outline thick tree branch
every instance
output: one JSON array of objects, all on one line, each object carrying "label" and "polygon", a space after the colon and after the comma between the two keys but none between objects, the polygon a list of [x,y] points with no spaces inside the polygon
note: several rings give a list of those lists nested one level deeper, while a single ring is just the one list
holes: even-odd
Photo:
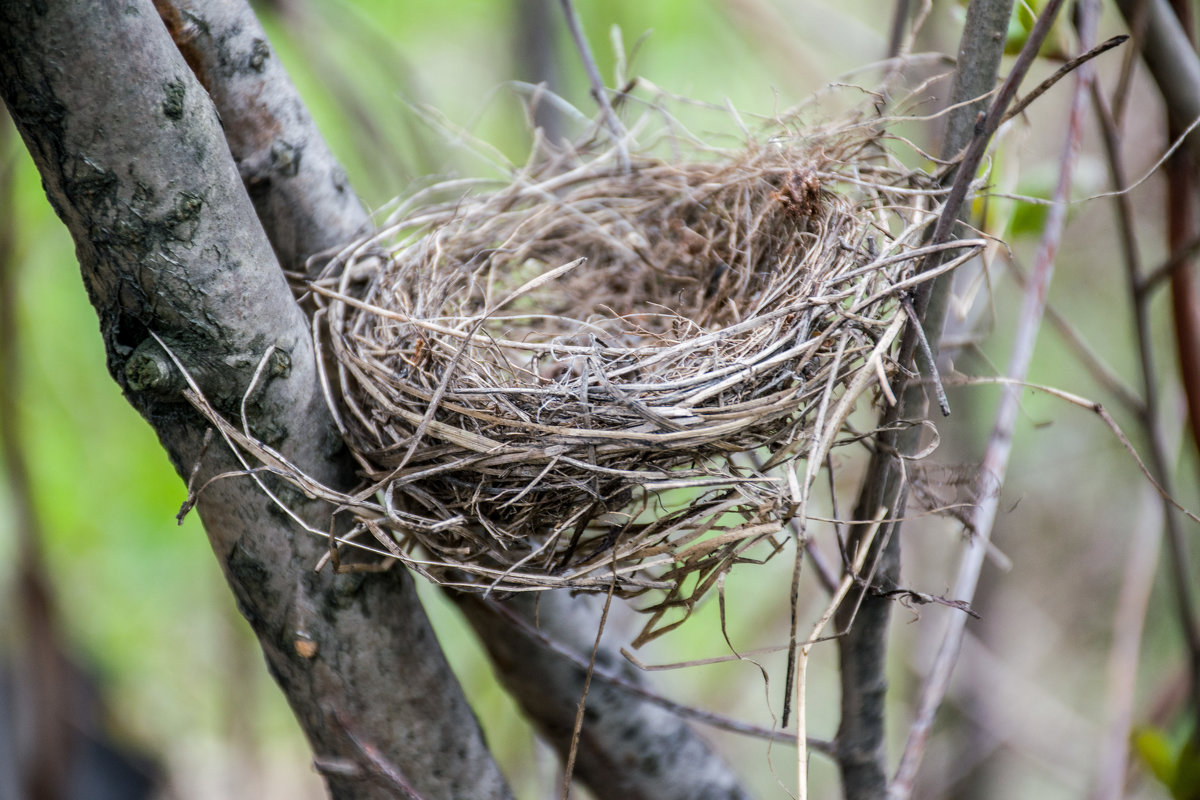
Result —
[{"label": "thick tree branch", "polygon": [[[675,714],[644,701],[636,703],[625,688],[597,679],[590,686],[575,768],[576,774],[601,800],[737,800],[748,797],[727,765]],[[506,621],[493,602],[473,595],[459,597],[459,606],[485,642],[506,688],[516,697],[546,739],[562,754],[569,750],[576,707],[582,694],[586,670],[548,651],[536,638]],[[504,603],[526,620],[535,620],[541,632],[586,659],[592,648],[601,604],[596,597],[560,598],[544,595],[539,609],[536,599],[523,594]],[[597,654],[597,665],[637,684],[643,679],[612,646],[604,646]]]},{"label": "thick tree branch", "polygon": [[[159,9],[193,69],[205,76],[234,154],[267,234],[286,269],[299,272],[311,252],[292,246],[293,231],[305,231],[312,248],[340,245],[369,225],[369,220],[322,139],[296,90],[273,54],[250,7],[240,0],[198,0],[185,4],[158,0]],[[606,688],[597,696],[607,713],[588,716],[580,746],[578,777],[599,797],[742,797],[736,777],[695,731],[674,716],[621,688]],[[467,613],[502,679],[527,714],[545,731],[570,730],[583,683],[582,671],[548,652],[541,643],[516,636],[509,622],[485,614]],[[599,618],[589,602],[557,592],[542,595],[539,620],[550,637],[573,644],[576,636],[594,630]],[[261,180],[243,166],[278,147],[253,129],[263,127],[277,142],[305,141],[303,164],[310,164],[307,175],[272,174]],[[600,657],[606,663],[624,663],[616,647],[603,644]],[[513,610],[533,621],[533,609],[529,603],[513,602]],[[569,742],[551,734],[550,740],[564,757]],[[613,754],[621,754],[621,778],[612,775]],[[473,600],[451,593],[464,609],[473,609]],[[306,202],[306,190],[327,202]],[[646,722],[636,737],[630,735],[631,726]],[[723,795],[705,795],[708,786],[723,790]],[[661,793],[666,784],[677,787],[675,795]],[[631,673],[628,680],[638,684],[641,674]],[[243,76],[228,65],[241,64]]]},{"label": "thick tree branch", "polygon": [[329,150],[284,69],[275,56],[256,17],[245,3],[231,0],[182,4],[168,0],[153,0],[171,36],[219,111],[225,136],[245,186],[281,264],[286,270],[301,271],[308,258],[342,245],[368,229],[370,224],[362,204],[349,186],[345,172]]},{"label": "thick tree branch", "polygon": [[[352,472],[318,389],[307,324],[292,298],[234,167],[217,116],[148,2],[9,2],[0,7],[0,91],[37,165],[52,203],[74,237],[85,283],[99,316],[110,371],[133,404],[153,426],[182,476],[199,463],[198,483],[238,466],[224,446],[205,447],[205,425],[179,397],[180,378],[150,334],[158,335],[187,368],[214,406],[236,420],[252,375],[270,347],[278,348],[266,383],[248,399],[246,424],[260,437],[329,485],[349,486]],[[332,576],[311,571],[324,545],[299,531],[247,477],[218,480],[200,495],[197,505],[216,555],[322,765],[334,797],[394,797],[396,779],[367,754],[364,743],[425,798],[497,798],[508,793],[404,574]],[[277,486],[295,512],[318,525],[328,525],[329,509]]]}]

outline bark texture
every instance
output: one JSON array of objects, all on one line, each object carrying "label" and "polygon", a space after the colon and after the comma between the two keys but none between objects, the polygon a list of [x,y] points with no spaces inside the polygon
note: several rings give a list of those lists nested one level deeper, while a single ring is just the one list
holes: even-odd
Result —
[{"label": "bark texture", "polygon": [[[630,695],[628,691],[597,676],[590,683],[574,774],[601,800],[749,800],[733,772],[685,722],[671,712]],[[578,703],[583,694],[586,671],[545,647],[537,638],[505,621],[496,608],[499,601],[483,600],[473,595],[459,595],[458,604],[487,647],[502,682],[551,745],[566,759],[570,746]],[[577,654],[586,663],[592,651],[604,599],[594,596],[571,597],[547,592],[540,601],[525,594],[502,602],[549,638]],[[602,645],[596,656],[597,665],[638,684],[643,678],[613,647]]]},{"label": "bark texture", "polygon": [[[149,333],[159,335],[221,413],[236,421],[252,375],[271,344],[281,351],[246,405],[251,431],[324,483],[345,489],[353,484],[353,468],[319,395],[307,326],[278,269],[302,271],[309,258],[363,231],[369,221],[246,5],[228,0],[203,0],[183,6],[160,0],[156,6],[110,2],[8,4],[0,13],[0,89],[44,177],[48,195],[75,238],[84,279],[100,318],[110,371],[134,406],[151,422],[183,477],[199,462],[196,483],[239,466],[219,442],[204,449],[205,424],[179,396],[184,380]],[[222,567],[312,745],[335,797],[505,798],[509,796],[415,597],[409,576],[398,570],[382,575],[312,573],[324,544],[303,533],[246,477],[218,480],[202,493],[197,506]],[[602,797],[742,797],[735,778],[688,725],[618,688],[601,696],[609,713],[591,715],[582,745],[580,775]],[[555,658],[538,642],[513,642],[510,627],[500,622],[480,629],[505,683],[527,687],[516,694],[531,716],[552,726],[570,725],[582,685],[582,671]],[[564,595],[544,599],[542,616],[571,621],[566,638],[594,630],[597,618]],[[271,488],[309,523],[322,529],[330,509],[272,483]],[[532,674],[563,690],[544,697],[519,677]],[[612,755],[626,740],[642,743],[640,758]],[[684,786],[672,796],[653,787]]]},{"label": "bark texture", "polygon": [[307,259],[344,244],[371,227],[365,211],[349,184],[345,172],[328,148],[249,6],[239,0],[209,0],[184,4],[166,0],[154,0],[158,10],[178,48],[219,111],[225,136],[244,184],[283,269],[303,272]]},{"label": "bark texture", "polygon": [[[318,389],[307,324],[294,302],[232,160],[214,108],[148,2],[41,0],[0,5],[0,91],[40,171],[50,201],[73,235],[87,290],[98,313],[110,371],[137,410],[152,424],[180,474],[187,477],[198,463],[197,482],[239,466],[219,440],[204,448],[205,425],[179,395],[182,379],[150,334],[157,334],[178,357],[216,408],[237,421],[252,375],[271,345],[279,350],[245,407],[251,431],[319,479],[337,487],[351,484],[351,466]],[[335,797],[503,798],[510,795],[483,742],[479,728],[443,658],[406,574],[334,575],[311,571],[325,544],[299,530],[247,477],[218,480],[201,494],[197,507],[224,572],[310,741]],[[299,515],[321,528],[328,524],[329,509],[277,486],[278,493]]]},{"label": "bark texture", "polygon": [[[268,237],[286,270],[302,271],[309,253],[291,244],[292,231],[306,231],[312,246],[335,247],[369,226],[369,221],[282,67],[274,59],[264,33],[249,6],[239,0],[194,0],[186,5],[158,0],[157,5],[186,59],[210,90],[234,156]],[[603,713],[589,714],[581,741],[577,777],[600,798],[744,797],[736,776],[694,729],[672,714],[619,687],[606,686],[592,696]],[[486,647],[501,681],[564,757],[584,681],[584,672],[550,651],[536,638],[516,635],[511,624],[485,612],[472,598],[452,592]],[[600,616],[595,602],[560,592],[542,594],[538,618],[545,634],[586,655]],[[258,162],[267,145],[257,128],[265,127],[278,142],[304,141],[307,170],[294,175],[273,174],[261,181],[244,164]],[[643,677],[629,668],[615,646],[601,644],[601,662],[624,665],[629,682],[640,683]],[[535,612],[532,602],[514,602],[510,608],[532,624]],[[251,65],[251,78],[240,77],[228,64]],[[257,70],[258,61],[274,66]]]}]

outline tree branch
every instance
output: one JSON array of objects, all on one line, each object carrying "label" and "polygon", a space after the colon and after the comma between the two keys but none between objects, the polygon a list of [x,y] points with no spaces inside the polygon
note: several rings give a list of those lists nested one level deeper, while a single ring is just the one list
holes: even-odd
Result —
[{"label": "tree branch", "polygon": [[[602,800],[735,800],[748,797],[732,771],[686,723],[670,711],[633,697],[626,689],[609,681],[597,680],[591,683],[575,769],[577,776]],[[535,637],[507,621],[495,602],[472,595],[458,595],[459,606],[487,646],[505,687],[513,694],[549,743],[561,754],[566,754],[572,737],[575,707],[582,693],[587,670],[552,653]],[[536,624],[548,637],[586,658],[593,645],[599,610],[596,597],[565,598],[543,593],[539,609],[537,599],[524,594],[504,602],[507,609]],[[597,653],[597,667],[640,685],[643,677],[609,644]]]},{"label": "tree branch", "polygon": [[[231,160],[217,116],[148,2],[46,0],[0,5],[0,91],[40,171],[50,200],[73,236],[87,289],[99,316],[110,373],[155,430],[181,476],[199,464],[198,481],[239,467],[225,447],[204,448],[205,425],[177,392],[181,382],[152,338],[156,334],[181,359],[213,405],[236,420],[252,375],[271,345],[283,353],[272,365],[271,379],[247,401],[250,430],[331,486],[350,486],[353,472],[319,393],[308,327],[284,280]],[[197,505],[215,553],[276,677],[321,761],[344,766],[326,775],[334,798],[391,797],[392,793],[362,749],[365,741],[426,798],[497,798],[508,793],[404,573],[335,576],[311,572],[325,544],[299,531],[247,477],[217,481],[201,494]],[[294,512],[311,521],[328,520],[330,509],[277,486]],[[353,736],[340,723],[354,720]]]},{"label": "tree branch", "polygon": [[[885,742],[886,644],[891,602],[883,594],[897,587],[900,575],[899,522],[891,522],[903,516],[905,499],[897,455],[916,451],[921,428],[914,425],[897,431],[895,421],[902,419],[919,419],[925,416],[926,399],[920,385],[911,384],[896,391],[902,402],[888,411],[880,425],[881,433],[853,514],[857,520],[873,519],[882,507],[889,516],[878,536],[881,548],[874,579],[855,614],[854,604],[844,604],[837,617],[838,628],[849,632],[838,640],[841,687],[841,716],[836,744],[845,797],[849,800],[873,800],[884,796],[888,784]],[[945,158],[952,158],[977,137],[976,124],[995,85],[1013,0],[975,0],[968,8],[950,102],[959,105],[948,119],[942,149]],[[918,309],[935,358],[944,320],[949,282],[943,277]],[[866,525],[855,525],[850,532],[850,548],[855,546],[869,529]],[[907,334],[901,363],[909,363],[916,338]],[[973,175],[976,166],[969,163],[959,168]]]},{"label": "tree branch", "polygon": [[[292,262],[281,258],[283,268],[299,272],[310,253],[291,245],[292,231],[305,231],[311,246],[325,248],[345,243],[370,222],[322,139],[296,90],[266,44],[266,38],[250,7],[240,0],[194,0],[185,6],[169,0],[158,0],[159,9],[194,71],[205,77],[226,132],[262,127],[281,142],[305,141],[303,165],[309,164],[308,172],[293,176],[274,174],[257,184],[253,170],[240,169],[267,234],[278,253],[291,253]],[[624,689],[609,688],[591,696],[609,712],[588,717],[580,745],[578,777],[599,797],[672,797],[660,791],[664,782],[679,787],[677,797],[702,797],[705,785],[727,788],[723,797],[741,797],[737,778],[695,731],[674,716]],[[449,592],[474,625],[500,675],[526,713],[546,731],[565,723],[568,733],[582,689],[582,672],[549,652],[542,643],[531,639],[518,648],[510,623],[486,615],[469,613],[473,599]],[[572,642],[580,631],[595,630],[599,617],[585,600],[554,591],[541,596],[539,620],[554,639]],[[277,149],[260,134],[241,133],[229,136],[230,149],[239,164],[261,160],[259,154]],[[622,778],[592,765],[611,764],[613,752],[642,754],[637,758],[622,758]],[[603,643],[599,657],[603,663],[624,664],[617,648]],[[531,603],[512,602],[513,610],[533,622]],[[636,740],[629,735],[630,719],[648,723]],[[305,202],[305,192],[310,189],[327,203]],[[248,77],[230,68],[230,64],[250,65]],[[565,757],[567,744],[552,735],[551,741]],[[643,676],[631,672],[629,682],[641,685]],[[578,691],[545,692],[549,685]],[[630,794],[610,794],[616,786]],[[569,620],[565,629],[554,623]]]},{"label": "tree branch", "polygon": [[[1200,118],[1200,58],[1166,0],[1117,0],[1117,4],[1134,33],[1144,60],[1161,92],[1168,107],[1182,129]],[[1200,160],[1200,131],[1192,130],[1185,143],[1195,159]],[[1139,23],[1144,24],[1144,30],[1139,30]]]},{"label": "tree branch", "polygon": [[[1005,374],[1012,383],[1006,386],[1000,402],[981,466],[981,473],[1002,485],[1006,473],[1020,401],[1020,384],[1025,380],[1032,358],[1054,270],[1055,259],[1065,224],[1074,170],[1083,138],[1083,117],[1095,65],[1087,64],[1078,70],[1058,180],[1049,214],[1024,296],[1010,360]],[[960,651],[966,623],[966,615],[956,614],[951,617],[933,666],[921,687],[916,715],[889,796],[890,800],[907,800],[911,793],[935,714],[945,696]],[[970,537],[966,543],[952,597],[969,603],[973,599],[999,505],[999,491],[985,496],[973,509]],[[1081,24],[1080,39],[1085,49],[1094,43],[1097,6],[1090,0],[1084,0],[1080,13]],[[1051,7],[1046,7],[1042,15],[1051,14]]]},{"label": "tree branch", "polygon": [[201,2],[182,5],[170,0],[153,0],[179,50],[217,108],[228,145],[257,214],[284,269],[302,272],[307,258],[342,245],[368,230],[371,224],[361,203],[349,185],[345,171],[333,156],[269,43],[256,17],[245,3],[228,1]]},{"label": "tree branch", "polygon": [[[1197,621],[1193,583],[1189,571],[1190,558],[1187,535],[1178,512],[1168,501],[1175,493],[1168,439],[1164,433],[1160,394],[1161,384],[1154,357],[1152,327],[1151,295],[1138,292],[1143,272],[1134,226],[1134,208],[1126,189],[1129,185],[1120,151],[1119,132],[1100,92],[1093,92],[1094,99],[1113,186],[1117,220],[1142,382],[1143,409],[1138,419],[1144,430],[1148,447],[1147,466],[1154,479],[1163,489],[1164,532],[1166,539],[1176,616],[1189,658],[1191,714],[1200,714],[1200,628]],[[1177,151],[1167,163],[1168,245],[1177,250],[1191,234],[1193,220],[1190,151]],[[1195,388],[1189,380],[1187,357],[1194,350],[1189,331],[1180,329],[1180,282],[1175,275],[1191,280],[1191,271],[1182,269],[1172,275],[1172,299],[1175,313],[1177,341],[1185,390]],[[1177,120],[1171,119],[1167,127],[1178,131]]]}]

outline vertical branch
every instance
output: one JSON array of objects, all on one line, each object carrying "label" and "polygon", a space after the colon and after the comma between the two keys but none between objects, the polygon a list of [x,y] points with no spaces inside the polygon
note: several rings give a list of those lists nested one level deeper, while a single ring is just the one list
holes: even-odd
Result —
[{"label": "vertical branch", "polygon": [[[516,48],[515,59],[517,67],[523,78],[534,83],[545,84],[551,91],[560,92],[561,71],[552,24],[551,0],[512,0],[517,17],[517,30],[514,44]],[[551,142],[557,142],[563,133],[563,120],[561,114],[552,103],[539,102],[532,108],[534,124],[542,130],[546,139]]]},{"label": "vertical branch", "polygon": [[[1094,70],[1093,64],[1086,64],[1078,69],[1057,186],[1023,301],[1006,376],[1012,381],[1005,385],[981,467],[981,474],[1002,484],[1006,472],[1020,400],[1019,384],[1023,382],[1031,362],[1054,269],[1055,258],[1065,224],[1074,170],[1082,140],[1084,110]],[[932,668],[919,693],[918,707],[889,795],[890,800],[907,800],[911,793],[935,714],[945,696],[960,651],[967,615],[959,613],[952,616]],[[998,508],[999,492],[986,495],[972,513],[972,536],[966,544],[951,598],[970,603],[975,591]],[[1086,51],[1094,40],[1098,8],[1095,0],[1084,0],[1080,7],[1080,49]]]},{"label": "vertical branch", "polygon": [[[1139,291],[1142,280],[1142,271],[1133,224],[1134,214],[1129,196],[1122,191],[1128,185],[1121,157],[1116,126],[1102,98],[1097,95],[1096,103],[1113,185],[1118,192],[1114,197],[1126,271],[1128,292],[1131,299],[1142,384],[1144,407],[1140,420],[1146,433],[1149,449],[1148,465],[1155,479],[1169,496],[1174,490],[1160,414],[1159,381],[1154,357],[1151,324],[1150,294]],[[1200,630],[1198,626],[1193,585],[1189,572],[1190,557],[1181,519],[1176,509],[1164,499],[1164,522],[1177,619],[1189,654],[1189,678],[1191,710],[1196,720],[1196,730],[1200,732]],[[1174,254],[1187,246],[1196,234],[1194,190],[1194,156],[1191,150],[1175,151],[1167,163],[1168,234],[1170,251]],[[1197,343],[1195,339],[1195,292],[1186,260],[1171,275],[1171,285],[1181,368],[1189,394],[1197,386],[1188,383],[1189,372],[1194,381]],[[1168,107],[1168,128],[1173,138],[1192,121],[1179,117],[1175,109]]]},{"label": "vertical branch", "polygon": [[[1200,405],[1200,306],[1186,255],[1196,231],[1195,210],[1195,165],[1200,157],[1200,135],[1194,129],[1186,139],[1188,159],[1173,158],[1168,167],[1169,246],[1177,263],[1172,272],[1172,295],[1181,371],[1188,396],[1190,414]],[[1144,36],[1138,42],[1142,55],[1164,99],[1173,136],[1200,118],[1200,59],[1184,26],[1165,0],[1117,0],[1129,24],[1144,28]],[[1200,640],[1186,543],[1176,511],[1168,506],[1166,510],[1166,532],[1177,615],[1189,654],[1190,703],[1200,731]],[[1149,336],[1148,293],[1140,290],[1141,281],[1136,260],[1136,248],[1127,244],[1127,256],[1146,403],[1145,423],[1151,448],[1151,468],[1166,490],[1167,462],[1156,409],[1157,386]],[[1104,124],[1111,168],[1118,169],[1115,127],[1108,121]],[[1114,182],[1124,178],[1114,173]]]},{"label": "vertical branch", "polygon": [[[1190,152],[1176,151],[1166,163],[1168,183],[1168,249],[1179,262],[1171,271],[1171,292],[1174,328],[1180,373],[1185,390],[1193,446],[1200,452],[1200,296],[1196,284],[1196,261],[1186,253],[1200,233],[1196,220],[1196,193],[1199,189],[1195,160]],[[1139,292],[1138,299],[1142,303],[1145,292]]]},{"label": "vertical branch", "polygon": [[911,12],[912,0],[896,0],[890,29],[889,42],[886,54],[887,58],[894,58],[899,55],[904,42],[906,28]]},{"label": "vertical branch", "polygon": [[[1195,283],[1194,259],[1185,259],[1171,274],[1171,294],[1178,363],[1186,394],[1194,444],[1200,449],[1200,351],[1200,300]],[[1189,651],[1193,737],[1200,737],[1200,639],[1193,591],[1188,566],[1191,562],[1179,515],[1175,509],[1166,506],[1168,543],[1180,625]],[[1181,253],[1200,232],[1197,222],[1196,193],[1200,186],[1197,170],[1197,158],[1191,151],[1177,150],[1167,162],[1168,250],[1173,254]],[[1154,460],[1161,463],[1160,483],[1169,490],[1169,460],[1156,401],[1157,384],[1151,366],[1143,365],[1146,403],[1146,423],[1149,437],[1161,452],[1153,454]],[[1142,271],[1130,265],[1131,297],[1137,310],[1139,338],[1143,331],[1142,322],[1150,319],[1149,295],[1137,291]],[[1192,41],[1193,19],[1191,5],[1172,0],[1173,9],[1188,40]],[[1192,122],[1168,109],[1168,130],[1173,140]]]},{"label": "vertical branch", "polygon": [[[897,520],[904,515],[905,499],[898,456],[918,449],[919,425],[896,430],[898,420],[924,417],[926,399],[919,386],[909,385],[896,392],[902,403],[885,411],[878,441],[855,507],[854,519],[871,519],[880,507],[892,510],[877,541],[886,543],[878,557],[875,578],[862,601],[852,627],[838,641],[842,695],[836,750],[845,796],[850,800],[873,800],[884,795],[888,781],[885,746],[886,642],[891,602],[878,595],[897,586],[900,572],[900,539]],[[975,129],[995,85],[1013,0],[977,0],[970,4],[959,50],[951,103],[960,105],[949,117],[942,150],[945,157],[952,158],[972,141],[989,138]],[[949,283],[945,278],[938,280],[931,296],[923,294],[919,309],[934,355],[944,319]],[[982,142],[973,163],[965,158],[956,180],[970,181],[982,152]],[[909,331],[901,351],[901,363],[910,363],[916,344],[916,333]],[[852,526],[849,543],[854,547],[867,532],[867,525]],[[848,607],[838,613],[839,630],[850,626],[853,609]],[[957,218],[958,207],[948,208],[947,219]],[[956,202],[960,204],[966,193],[965,182]]]},{"label": "vertical branch", "polygon": [[[1200,118],[1200,62],[1195,49],[1166,0],[1115,0],[1135,36],[1144,31],[1144,37],[1139,36],[1138,43],[1143,58],[1161,93],[1170,112],[1185,125]],[[1194,157],[1200,158],[1200,131],[1194,130],[1187,136],[1186,145]]]},{"label": "vertical branch", "polygon": [[585,36],[572,0],[560,0],[568,28],[581,58],[590,84],[593,97],[601,109],[601,116],[615,143],[618,160],[623,169],[629,170],[629,158],[625,142],[626,133],[613,108],[603,81]]},{"label": "vertical branch", "polygon": [[[1171,291],[1178,360],[1187,399],[1193,442],[1200,453],[1200,297],[1195,282],[1195,263],[1193,258],[1182,257],[1178,265],[1171,273]],[[1197,159],[1188,153],[1177,151],[1167,161],[1168,250],[1174,256],[1182,256],[1200,233],[1200,227],[1197,223],[1196,193],[1200,186],[1197,177]],[[1186,36],[1192,41],[1194,22],[1191,5],[1180,0],[1172,0],[1172,7]],[[1168,131],[1173,141],[1191,122],[1168,109]],[[1135,294],[1136,302],[1144,303],[1144,293]]]}]

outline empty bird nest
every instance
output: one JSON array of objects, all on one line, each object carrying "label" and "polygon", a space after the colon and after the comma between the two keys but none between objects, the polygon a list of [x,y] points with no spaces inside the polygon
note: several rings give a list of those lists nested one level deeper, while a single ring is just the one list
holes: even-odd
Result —
[{"label": "empty bird nest", "polygon": [[365,479],[361,491],[341,500],[358,517],[355,533],[438,582],[483,590],[517,591],[549,588],[665,590],[668,602],[688,604],[734,563],[778,552],[789,520],[804,514],[809,489],[858,398],[888,396],[906,314],[906,294],[979,251],[979,239],[925,246],[944,194],[927,174],[905,167],[889,151],[878,119],[812,128],[789,116],[772,120],[732,148],[707,147],[674,131],[641,150],[626,142],[601,152],[541,144],[531,164],[504,181],[452,181],[422,190],[403,203],[380,231],[345,251],[312,287],[332,409]]}]

